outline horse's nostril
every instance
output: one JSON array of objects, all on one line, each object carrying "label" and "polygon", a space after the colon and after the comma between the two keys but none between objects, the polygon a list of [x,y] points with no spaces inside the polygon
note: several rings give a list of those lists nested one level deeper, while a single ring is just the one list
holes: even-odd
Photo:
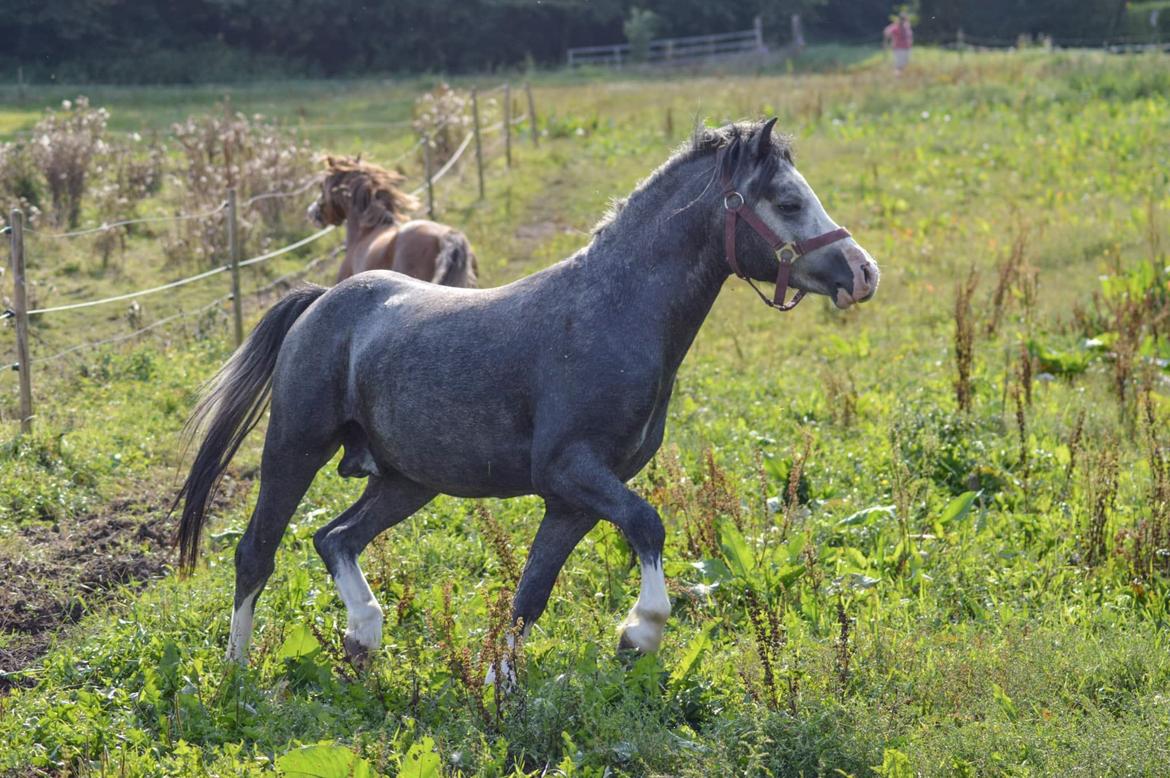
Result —
[{"label": "horse's nostril", "polygon": [[872,286],[872,270],[869,263],[864,263],[861,268],[864,282],[867,288]]}]

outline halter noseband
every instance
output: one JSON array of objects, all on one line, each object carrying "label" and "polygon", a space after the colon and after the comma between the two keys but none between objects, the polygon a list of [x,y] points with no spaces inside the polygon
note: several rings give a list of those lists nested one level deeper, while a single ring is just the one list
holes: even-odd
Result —
[{"label": "halter noseband", "polygon": [[[790,302],[785,302],[792,266],[801,256],[852,236],[846,228],[839,228],[803,241],[786,241],[778,236],[746,201],[743,195],[733,187],[730,173],[723,164],[726,146],[718,151],[715,164],[721,172],[721,182],[723,190],[723,207],[726,213],[724,235],[724,242],[726,261],[735,275],[748,283],[765,304],[780,311],[792,310],[806,295],[805,290],[798,290]],[[736,252],[736,236],[737,218],[743,218],[768,244],[775,253],[779,265],[775,285],[774,299],[769,299],[740,267]]]}]

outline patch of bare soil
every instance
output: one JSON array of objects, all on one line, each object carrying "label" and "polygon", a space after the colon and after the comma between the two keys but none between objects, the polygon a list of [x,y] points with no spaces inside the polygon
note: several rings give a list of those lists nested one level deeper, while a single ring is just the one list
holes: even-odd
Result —
[{"label": "patch of bare soil", "polygon": [[[46,653],[58,633],[79,621],[88,612],[105,604],[113,592],[121,587],[137,588],[167,573],[175,556],[173,541],[176,518],[168,518],[170,491],[148,491],[113,501],[98,512],[85,515],[66,526],[32,525],[20,528],[17,536],[11,539],[20,552],[0,557],[0,684],[0,694],[14,686],[32,683],[18,672]],[[247,493],[248,484],[226,477],[212,510],[219,511]]]}]

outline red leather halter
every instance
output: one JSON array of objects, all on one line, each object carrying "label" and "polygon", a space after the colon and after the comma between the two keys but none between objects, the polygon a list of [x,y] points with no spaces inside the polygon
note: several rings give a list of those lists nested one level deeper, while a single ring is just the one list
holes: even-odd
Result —
[{"label": "red leather halter", "polygon": [[[729,171],[723,165],[724,149],[720,149],[717,155],[716,164],[721,171],[721,181],[723,189],[723,206],[726,214],[724,236],[726,261],[737,277],[746,280],[765,304],[780,311],[792,310],[806,294],[804,290],[798,290],[790,302],[785,302],[792,266],[801,256],[852,236],[846,228],[840,228],[802,241],[786,241],[780,237],[768,226],[754,209],[746,203],[744,196],[733,187]],[[775,253],[779,264],[773,299],[769,299],[741,269],[736,254],[736,230],[738,218],[743,218],[769,245]]]}]

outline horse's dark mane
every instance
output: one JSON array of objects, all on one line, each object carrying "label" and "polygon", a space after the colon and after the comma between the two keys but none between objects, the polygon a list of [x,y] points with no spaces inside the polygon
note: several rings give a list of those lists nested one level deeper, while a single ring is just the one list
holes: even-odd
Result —
[{"label": "horse's dark mane", "polygon": [[[720,149],[736,147],[752,139],[763,128],[764,122],[737,122],[717,128],[697,126],[690,139],[679,146],[667,161],[640,182],[628,197],[612,200],[609,208],[594,228],[593,235],[599,235],[616,220],[624,208],[628,200],[648,188],[669,172],[684,164],[715,155]],[[793,165],[792,145],[790,136],[772,133],[771,152],[759,164],[755,181],[767,181],[773,177],[782,161]],[[735,169],[742,159],[742,155],[730,153],[723,163]],[[718,177],[719,171],[713,171],[712,182]]]},{"label": "horse's dark mane", "polygon": [[343,194],[349,194],[347,208],[358,212],[363,226],[370,227],[395,225],[407,219],[410,212],[420,207],[417,199],[397,188],[405,179],[401,174],[355,158],[341,157],[330,157],[326,160],[327,174],[325,185],[326,198],[330,200]]},{"label": "horse's dark mane", "polygon": [[[736,142],[746,142],[763,128],[764,122],[737,122],[718,128],[696,127],[689,142],[685,144],[668,160],[667,165],[677,162],[688,161],[717,152],[721,148],[730,147]],[[789,163],[793,162],[791,139],[788,135],[773,133],[771,146],[774,153],[768,156],[777,163],[782,160]]]}]

